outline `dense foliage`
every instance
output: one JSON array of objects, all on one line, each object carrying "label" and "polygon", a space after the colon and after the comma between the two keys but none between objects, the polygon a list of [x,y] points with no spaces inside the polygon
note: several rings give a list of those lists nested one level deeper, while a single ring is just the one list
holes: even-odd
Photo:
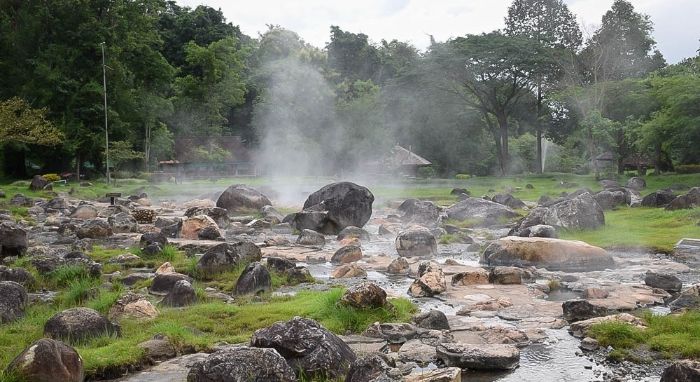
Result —
[{"label": "dense foliage", "polygon": [[257,37],[246,36],[218,10],[205,6],[183,7],[167,0],[30,0],[0,2],[0,130],[3,170],[8,176],[26,176],[28,172],[104,172],[103,68],[106,74],[110,147],[115,153],[113,167],[151,172],[159,160],[232,161],[238,157],[222,147],[219,137],[237,135],[255,155],[259,166],[288,173],[339,174],[379,160],[397,143],[434,162],[432,173],[443,175],[553,171],[602,172],[647,165],[663,171],[700,162],[700,56],[669,66],[655,47],[652,21],[625,0],[616,0],[590,38],[584,39],[575,18],[562,0],[514,0],[505,18],[505,30],[435,41],[423,52],[400,40],[373,42],[365,35],[330,26],[329,44],[321,48],[306,43],[297,33],[274,25]]}]

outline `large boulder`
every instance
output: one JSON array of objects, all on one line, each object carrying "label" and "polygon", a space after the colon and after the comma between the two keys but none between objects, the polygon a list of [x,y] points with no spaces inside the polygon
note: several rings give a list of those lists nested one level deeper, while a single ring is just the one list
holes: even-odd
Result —
[{"label": "large boulder", "polygon": [[700,362],[691,360],[681,360],[675,362],[666,368],[661,377],[660,382],[696,382],[700,381]]},{"label": "large boulder", "polygon": [[645,188],[646,188],[646,182],[643,178],[639,177],[631,177],[627,182],[625,187],[630,188],[634,190],[641,190]]},{"label": "large boulder", "polygon": [[138,232],[138,224],[135,218],[130,214],[125,212],[121,212],[108,217],[108,222],[111,227],[114,233],[125,233]]},{"label": "large boulder", "polygon": [[25,286],[29,285],[33,285],[36,281],[34,277],[30,272],[23,268],[10,268],[0,264],[0,281],[12,281],[20,284]]},{"label": "large boulder", "polygon": [[669,292],[680,292],[682,288],[682,281],[676,276],[672,274],[666,274],[649,271],[645,274],[645,278],[644,280],[645,284],[653,288],[657,288],[662,289]]},{"label": "large boulder", "polygon": [[433,256],[437,254],[437,242],[432,232],[425,228],[419,227],[415,227],[400,232],[395,241],[395,247],[399,255],[404,257],[423,256]]},{"label": "large boulder", "polygon": [[448,320],[446,316],[442,311],[436,310],[429,310],[429,311],[417,314],[411,319],[418,327],[426,329],[437,330],[449,330],[450,328]]},{"label": "large boulder", "polygon": [[481,257],[481,263],[491,266],[514,266],[521,267],[532,266],[554,270],[558,270],[570,272],[576,272],[607,269],[614,265],[614,260],[604,249],[579,241],[573,241],[549,238],[521,237],[509,236],[492,242],[484,251]]},{"label": "large boulder", "polygon": [[216,207],[222,208],[227,210],[230,212],[237,212],[253,210],[257,211],[266,205],[270,205],[272,204],[268,197],[256,190],[248,186],[240,184],[236,184],[228,187],[219,197],[216,202]]},{"label": "large boulder", "polygon": [[84,204],[78,206],[73,212],[70,216],[71,218],[83,220],[93,219],[98,217],[98,209],[91,205]]},{"label": "large boulder", "polygon": [[254,347],[273,348],[283,355],[288,364],[299,376],[303,375],[307,378],[318,377],[332,379],[340,378],[346,374],[351,364],[356,360],[356,356],[352,349],[337,336],[326,329],[315,321],[299,317],[295,317],[288,321],[275,323],[271,327],[256,330],[251,339],[250,345]]},{"label": "large boulder", "polygon": [[84,382],[84,367],[82,359],[75,349],[59,341],[47,338],[43,338],[36,341],[30,345],[21,353],[11,361],[6,370],[7,374],[16,376],[23,380],[35,382]]},{"label": "large boulder", "polygon": [[494,202],[480,198],[475,198],[469,197],[447,208],[446,213],[448,218],[461,221],[470,220],[479,220],[479,223],[488,225],[492,224],[501,223],[505,220],[516,217],[517,213],[507,206]]},{"label": "large boulder", "polygon": [[25,288],[21,285],[13,281],[0,281],[0,324],[10,322],[22,317],[28,302],[28,296]]},{"label": "large boulder", "polygon": [[521,209],[526,207],[525,203],[519,199],[515,197],[510,194],[496,194],[492,199],[492,201],[509,207],[513,209]]},{"label": "large boulder", "polygon": [[247,266],[237,281],[233,292],[237,295],[256,294],[271,291],[271,277],[267,268],[258,262],[254,262]]},{"label": "large boulder", "polygon": [[149,289],[149,293],[157,295],[167,295],[178,281],[185,280],[191,283],[192,279],[186,275],[174,272],[162,273],[157,272]]},{"label": "large boulder", "polygon": [[105,335],[119,334],[120,330],[118,326],[112,323],[104,316],[98,312],[92,309],[83,307],[78,307],[65,310],[54,315],[45,323],[44,330],[44,335],[54,339],[58,339],[66,341],[70,343],[76,343],[88,339]]},{"label": "large boulder", "polygon": [[113,230],[109,223],[102,219],[93,219],[87,221],[78,227],[76,231],[76,236],[80,239],[86,238],[95,239],[100,239],[108,237],[113,234]]},{"label": "large boulder", "polygon": [[0,259],[5,257],[14,256],[20,256],[27,248],[27,232],[16,224],[12,222],[4,221],[0,225]]},{"label": "large boulder", "polygon": [[673,201],[676,197],[671,190],[658,190],[647,195],[643,197],[641,202],[641,206],[648,207],[662,207],[667,205]]},{"label": "large boulder", "polygon": [[182,221],[182,223],[179,234],[179,237],[192,240],[200,239],[200,232],[206,229],[209,229],[218,232],[218,237],[222,236],[216,223],[212,218],[206,215],[197,215]]},{"label": "large boulder", "polygon": [[593,195],[593,197],[598,204],[605,210],[609,210],[626,203],[626,196],[623,191],[613,190],[603,190]]},{"label": "large boulder", "polygon": [[387,269],[387,273],[396,274],[406,274],[410,272],[410,266],[406,258],[402,257],[397,257],[388,265]]},{"label": "large boulder", "polygon": [[190,305],[196,302],[197,298],[195,290],[191,284],[191,283],[186,280],[178,280],[173,286],[169,293],[164,298],[161,303],[166,306],[177,307],[181,307]]},{"label": "large boulder", "polygon": [[186,210],[185,215],[187,218],[192,217],[200,215],[205,215],[211,217],[216,223],[220,228],[226,228],[230,223],[230,219],[228,215],[228,211],[226,209],[218,207],[199,207],[195,206],[190,208]]},{"label": "large boulder", "polygon": [[418,273],[418,278],[409,287],[409,295],[416,297],[432,297],[446,291],[446,278],[441,268],[436,264],[426,261],[419,264]]},{"label": "large boulder", "polygon": [[604,211],[590,194],[586,192],[573,198],[563,200],[548,206],[541,206],[534,209],[523,220],[515,231],[519,231],[532,226],[542,224],[569,229],[593,229],[601,226],[605,224]]},{"label": "large boulder", "polygon": [[488,370],[511,370],[518,367],[520,359],[520,352],[516,346],[505,344],[473,344],[451,343],[443,343],[437,346],[437,356],[448,367],[452,366],[459,367],[463,369]]},{"label": "large boulder", "polygon": [[303,229],[297,238],[296,243],[301,245],[316,246],[321,247],[325,245],[325,239],[324,235],[318,232],[314,231],[310,229]]},{"label": "large boulder", "polygon": [[124,318],[129,318],[139,320],[148,320],[156,318],[158,316],[158,312],[151,302],[147,300],[145,296],[129,292],[118,299],[110,309],[108,313],[108,318],[114,321],[118,321]]},{"label": "large boulder", "polygon": [[426,201],[415,199],[407,199],[398,207],[398,211],[403,214],[401,218],[405,223],[412,223],[429,226],[434,226],[438,223],[442,210],[443,209],[431,201]]},{"label": "large boulder", "polygon": [[564,319],[570,322],[582,321],[598,317],[602,317],[610,315],[612,312],[606,307],[592,303],[586,300],[569,300],[562,303],[562,307]]},{"label": "large boulder", "polygon": [[362,259],[363,254],[360,246],[354,245],[348,245],[338,249],[333,255],[331,259],[331,263],[336,264],[345,264],[357,261]]},{"label": "large boulder", "polygon": [[344,305],[360,309],[371,309],[384,307],[387,303],[387,293],[379,286],[373,282],[364,282],[359,284],[354,285],[347,289],[341,298],[340,303]]},{"label": "large boulder", "polygon": [[700,207],[700,187],[693,187],[687,194],[678,196],[669,203],[666,207],[667,210],[690,209],[693,208]]},{"label": "large boulder", "polygon": [[251,242],[245,241],[230,243],[222,243],[208,249],[197,262],[197,268],[205,278],[220,273],[230,270],[241,264],[257,261],[261,260],[262,254],[260,248]]},{"label": "large boulder", "polygon": [[35,175],[32,179],[32,180],[29,186],[29,189],[33,191],[38,191],[42,190],[49,185],[49,182],[43,177],[39,175]]},{"label": "large boulder", "polygon": [[195,363],[191,368],[187,376],[187,382],[295,382],[297,379],[293,371],[282,356],[274,349],[249,347],[243,346],[223,349],[212,354],[202,361]]},{"label": "large boulder", "polygon": [[315,229],[325,233],[337,234],[346,227],[350,226],[354,226],[362,228],[368,221],[372,213],[372,204],[374,201],[374,195],[366,188],[350,182],[339,182],[327,185],[310,195],[305,202],[303,208],[304,211],[310,211],[325,212],[325,216],[321,220],[316,227],[302,226],[299,220],[295,219],[294,224],[296,229]]},{"label": "large boulder", "polygon": [[373,353],[357,359],[350,367],[345,378],[345,382],[399,382],[404,380],[399,369],[393,368],[388,364],[386,355],[377,353]]},{"label": "large boulder", "polygon": [[685,290],[680,293],[678,297],[669,303],[669,308],[673,311],[691,310],[696,309],[700,309],[700,284],[697,284]]}]

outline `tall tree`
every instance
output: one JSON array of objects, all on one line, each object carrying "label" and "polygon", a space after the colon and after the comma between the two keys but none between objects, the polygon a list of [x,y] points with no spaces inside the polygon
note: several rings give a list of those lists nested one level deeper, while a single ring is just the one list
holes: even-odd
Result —
[{"label": "tall tree", "polygon": [[361,33],[357,34],[342,30],[337,26],[331,26],[331,32],[330,41],[326,47],[328,54],[328,63],[330,68],[338,72],[341,77],[340,82],[346,79],[353,80],[364,80],[371,79],[376,81],[380,63],[380,58],[377,49],[369,43],[368,36]]},{"label": "tall tree", "polygon": [[574,15],[569,10],[566,4],[561,0],[514,0],[508,10],[508,14],[505,20],[506,26],[506,34],[512,36],[523,36],[536,41],[544,46],[553,50],[558,50],[569,53],[551,57],[551,62],[540,70],[539,75],[534,78],[536,97],[536,121],[535,125],[537,153],[537,171],[542,172],[542,142],[544,110],[543,104],[546,98],[556,87],[563,73],[561,65],[566,63],[560,62],[561,58],[574,57],[582,42],[582,35]]}]

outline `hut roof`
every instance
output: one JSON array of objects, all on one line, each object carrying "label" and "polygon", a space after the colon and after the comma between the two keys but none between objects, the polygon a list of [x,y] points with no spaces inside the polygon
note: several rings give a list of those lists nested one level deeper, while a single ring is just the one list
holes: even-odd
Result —
[{"label": "hut roof", "polygon": [[401,146],[395,145],[391,151],[388,157],[389,161],[394,165],[399,166],[428,166],[432,164],[430,161]]}]

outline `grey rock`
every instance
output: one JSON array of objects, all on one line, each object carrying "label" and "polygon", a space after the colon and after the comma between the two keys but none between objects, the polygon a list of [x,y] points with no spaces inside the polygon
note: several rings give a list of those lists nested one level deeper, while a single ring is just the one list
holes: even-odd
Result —
[{"label": "grey rock", "polygon": [[276,349],[248,347],[243,346],[224,349],[211,354],[204,360],[193,365],[187,376],[187,382],[297,382],[293,371]]},{"label": "grey rock", "polygon": [[680,292],[682,288],[682,281],[676,276],[671,274],[667,274],[659,273],[649,271],[645,274],[645,278],[644,280],[645,284],[653,288],[657,288],[662,289],[669,292]]},{"label": "grey rock", "polygon": [[194,304],[197,300],[197,298],[195,290],[189,281],[185,280],[178,280],[173,286],[169,292],[162,301],[163,305],[174,307],[181,307]]},{"label": "grey rock", "polygon": [[247,185],[237,184],[228,187],[217,199],[216,206],[225,209],[230,212],[237,212],[249,210],[259,210],[266,205],[272,205],[271,201],[263,194]]},{"label": "grey rock", "polygon": [[234,294],[238,295],[255,294],[271,291],[271,277],[268,270],[263,265],[258,262],[254,262],[247,266],[237,281],[234,290]]},{"label": "grey rock", "polygon": [[119,335],[120,331],[119,327],[111,322],[104,316],[92,309],[83,307],[78,307],[65,310],[54,315],[47,321],[44,327],[44,334],[50,338],[62,340],[72,343],[88,339],[105,335]]},{"label": "grey rock", "polygon": [[28,296],[25,288],[21,285],[13,281],[0,281],[0,324],[11,322],[16,320],[24,316],[25,311],[28,301]]},{"label": "grey rock", "polygon": [[444,343],[437,346],[437,357],[445,363],[445,365],[459,367],[463,369],[488,370],[511,370],[515,368],[519,365],[520,357],[520,352],[516,346],[503,344],[472,344],[450,343]]},{"label": "grey rock", "polygon": [[411,319],[418,327],[427,329],[444,330],[449,330],[450,328],[447,318],[444,313],[438,310],[429,310],[429,311],[417,314]]},{"label": "grey rock", "polygon": [[296,243],[301,245],[316,246],[321,246],[325,245],[325,237],[320,233],[309,229],[305,229],[301,231],[301,232],[296,241]]},{"label": "grey rock", "polygon": [[426,256],[433,256],[437,254],[437,242],[430,230],[423,228],[410,228],[399,233],[395,241],[395,246],[399,255],[403,257]]},{"label": "grey rock", "polygon": [[30,345],[21,353],[11,361],[6,370],[9,375],[16,375],[23,380],[38,382],[83,382],[84,378],[84,368],[83,361],[75,349],[60,341],[44,338],[36,341]]}]

